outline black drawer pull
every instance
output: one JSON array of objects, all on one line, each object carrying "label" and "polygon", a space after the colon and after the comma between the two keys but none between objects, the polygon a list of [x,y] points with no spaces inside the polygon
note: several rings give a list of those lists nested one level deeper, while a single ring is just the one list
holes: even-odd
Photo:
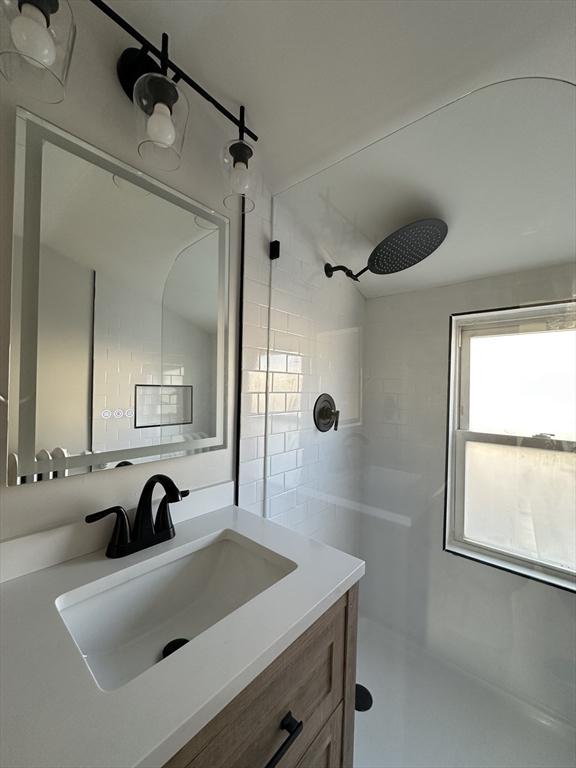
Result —
[{"label": "black drawer pull", "polygon": [[288,732],[288,736],[264,768],[275,768],[291,746],[303,730],[303,722],[295,719],[290,710],[284,717],[280,724],[280,728]]}]

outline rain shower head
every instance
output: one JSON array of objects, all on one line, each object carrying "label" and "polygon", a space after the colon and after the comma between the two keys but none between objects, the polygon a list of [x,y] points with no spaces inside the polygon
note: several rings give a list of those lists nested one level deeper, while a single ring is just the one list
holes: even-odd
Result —
[{"label": "rain shower head", "polygon": [[371,254],[368,261],[368,269],[375,274],[388,274],[398,272],[413,266],[427,257],[438,248],[445,238],[448,230],[446,223],[439,219],[424,219],[409,224],[395,231],[378,244]]},{"label": "rain shower head", "polygon": [[369,270],[375,274],[390,274],[410,268],[427,257],[439,247],[447,235],[448,229],[447,225],[443,220],[431,218],[419,220],[406,225],[389,235],[376,246],[370,255],[367,266],[355,275],[348,267],[325,265],[325,275],[330,278],[337,271],[342,271],[353,280],[357,280],[364,273]]}]

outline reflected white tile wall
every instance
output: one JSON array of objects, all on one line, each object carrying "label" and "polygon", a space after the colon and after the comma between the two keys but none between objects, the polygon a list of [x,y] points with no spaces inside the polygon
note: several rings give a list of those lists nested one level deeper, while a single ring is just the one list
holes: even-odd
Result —
[{"label": "reflected white tile wall", "polygon": [[145,302],[127,286],[121,285],[104,275],[97,275],[94,323],[93,393],[94,403],[92,418],[92,448],[96,451],[112,450],[128,447],[138,447],[159,441],[160,430],[149,429],[133,430],[134,414],[134,388],[136,384],[158,385],[162,383],[161,370],[161,335],[162,306],[151,301]]}]

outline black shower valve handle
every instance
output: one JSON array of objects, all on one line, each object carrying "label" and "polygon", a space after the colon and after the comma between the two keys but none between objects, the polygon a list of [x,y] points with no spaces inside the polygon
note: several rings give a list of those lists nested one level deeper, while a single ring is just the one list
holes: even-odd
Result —
[{"label": "black shower valve handle", "polygon": [[338,431],[339,420],[340,414],[340,410],[335,410],[334,413],[334,431]]},{"label": "black shower valve handle", "polygon": [[339,420],[340,414],[340,410],[339,410],[335,408],[329,408],[331,409],[327,409],[330,415],[333,419],[332,427],[334,431],[338,431]]}]

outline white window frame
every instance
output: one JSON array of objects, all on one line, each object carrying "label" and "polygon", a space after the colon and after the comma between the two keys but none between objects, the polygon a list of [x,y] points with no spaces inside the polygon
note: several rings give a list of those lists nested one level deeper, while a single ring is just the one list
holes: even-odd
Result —
[{"label": "white window frame", "polygon": [[549,565],[466,539],[464,535],[464,505],[465,449],[468,441],[576,452],[576,443],[543,437],[530,437],[472,432],[468,430],[469,386],[469,361],[470,339],[476,335],[500,334],[504,331],[532,331],[576,327],[576,302],[570,300],[560,302],[451,315],[446,475],[444,546],[446,551],[566,589],[576,592],[576,576],[572,571]]}]

